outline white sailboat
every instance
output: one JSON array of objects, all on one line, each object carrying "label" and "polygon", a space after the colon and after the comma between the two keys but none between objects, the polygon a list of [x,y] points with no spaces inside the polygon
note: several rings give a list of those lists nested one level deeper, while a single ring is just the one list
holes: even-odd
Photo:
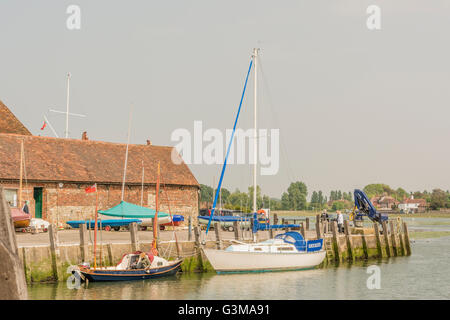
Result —
[{"label": "white sailboat", "polygon": [[[202,249],[215,271],[219,273],[240,272],[293,270],[310,269],[316,267],[324,260],[326,253],[323,247],[323,239],[311,240],[306,241],[300,233],[292,231],[277,235],[274,239],[270,239],[259,243],[245,243],[241,242],[235,245],[231,245],[224,250],[212,249]],[[257,138],[257,63],[259,49],[255,48],[253,51],[252,60],[254,67],[254,157],[253,180],[253,212],[257,213]],[[226,164],[226,158],[222,172],[222,177]],[[219,181],[219,189],[220,191],[221,181]]]}]

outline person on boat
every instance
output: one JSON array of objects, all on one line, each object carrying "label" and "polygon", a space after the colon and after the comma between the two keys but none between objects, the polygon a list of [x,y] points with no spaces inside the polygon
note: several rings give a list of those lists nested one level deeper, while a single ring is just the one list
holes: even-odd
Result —
[{"label": "person on boat", "polygon": [[137,269],[145,269],[150,267],[151,263],[150,259],[149,258],[145,252],[141,252],[139,258],[138,262],[137,263]]},{"label": "person on boat", "polygon": [[22,211],[28,214],[29,214],[28,200],[26,200],[24,205],[22,209]]},{"label": "person on boat", "polygon": [[337,220],[338,228],[338,232],[341,233],[344,231],[344,218],[340,210],[338,210],[336,211],[337,215]]}]

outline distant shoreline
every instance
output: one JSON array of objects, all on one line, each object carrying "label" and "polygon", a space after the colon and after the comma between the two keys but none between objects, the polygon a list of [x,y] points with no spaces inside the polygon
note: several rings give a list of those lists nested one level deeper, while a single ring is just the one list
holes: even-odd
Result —
[{"label": "distant shoreline", "polygon": [[[397,213],[393,214],[389,214],[389,217],[398,218],[396,217],[407,218],[450,218],[450,210],[448,211],[430,211],[423,213],[403,214]],[[271,213],[272,217],[276,213],[279,217],[298,217],[303,216],[301,217],[315,216],[321,213],[321,211],[289,211],[273,210]],[[327,212],[332,214],[336,212],[329,211]]]}]

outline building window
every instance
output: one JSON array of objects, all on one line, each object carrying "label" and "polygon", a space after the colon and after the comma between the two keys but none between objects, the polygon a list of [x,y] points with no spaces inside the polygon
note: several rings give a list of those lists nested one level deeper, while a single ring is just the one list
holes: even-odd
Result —
[{"label": "building window", "polygon": [[18,204],[17,203],[18,198],[17,195],[18,190],[16,189],[4,189],[4,192],[5,198],[10,207],[17,207]]}]

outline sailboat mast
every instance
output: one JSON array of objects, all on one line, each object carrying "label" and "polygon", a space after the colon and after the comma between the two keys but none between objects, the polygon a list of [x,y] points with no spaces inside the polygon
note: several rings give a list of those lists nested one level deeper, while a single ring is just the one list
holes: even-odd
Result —
[{"label": "sailboat mast", "polygon": [[18,207],[21,208],[22,193],[22,189],[23,171],[23,157],[24,153],[23,144],[23,140],[21,140],[20,158],[20,175],[19,188]]},{"label": "sailboat mast", "polygon": [[66,106],[66,127],[65,138],[68,138],[69,132],[69,102],[70,84],[70,73],[68,73],[67,78],[67,89]]},{"label": "sailboat mast", "polygon": [[129,119],[128,132],[127,143],[126,147],[126,151],[124,167],[123,179],[122,184],[121,201],[124,201],[124,191],[126,176],[127,167],[128,155],[128,151],[130,140],[131,122],[132,116],[132,112],[133,106],[131,106],[130,111]]},{"label": "sailboat mast", "polygon": [[257,213],[257,166],[258,152],[257,145],[258,147],[257,138],[257,60],[259,48],[254,48],[253,56],[254,60],[254,142],[254,153],[253,184],[253,211]]},{"label": "sailboat mast", "polygon": [[155,215],[153,221],[153,235],[152,248],[152,252],[154,255],[158,255],[157,246],[157,238],[158,234],[157,230],[158,228],[157,219],[159,208],[159,199],[160,179],[160,162],[158,162],[157,182],[156,186],[155,207]]}]

